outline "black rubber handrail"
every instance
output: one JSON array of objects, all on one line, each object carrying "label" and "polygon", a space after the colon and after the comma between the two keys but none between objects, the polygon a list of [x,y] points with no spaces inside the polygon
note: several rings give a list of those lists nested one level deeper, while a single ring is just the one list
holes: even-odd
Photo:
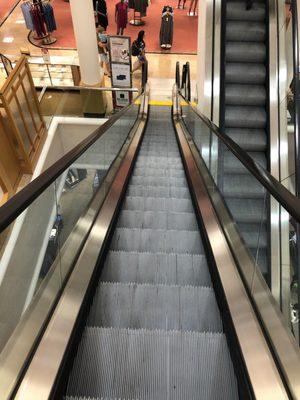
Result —
[{"label": "black rubber handrail", "polygon": [[[2,206],[0,208],[0,233],[5,229],[31,204],[70,166],[114,124],[118,120],[134,105],[130,104],[119,112],[110,117],[107,121],[81,142],[57,161],[21,190],[17,193]],[[141,96],[141,93],[134,101],[138,100]]]},{"label": "black rubber handrail", "polygon": [[247,169],[262,185],[289,213],[299,224],[300,222],[300,200],[288,190],[267,171],[256,162],[239,146],[227,135],[220,131],[219,127],[198,111],[179,93],[179,96],[185,101],[186,101],[193,111],[205,124],[226,146],[241,162]]}]

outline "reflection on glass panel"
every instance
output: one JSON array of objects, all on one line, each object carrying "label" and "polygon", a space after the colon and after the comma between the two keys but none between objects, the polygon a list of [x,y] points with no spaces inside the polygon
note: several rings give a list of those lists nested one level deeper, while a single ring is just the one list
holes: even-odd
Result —
[{"label": "reflection on glass panel", "polygon": [[[59,263],[54,263],[57,254],[58,248],[56,247],[55,251],[47,246],[48,238],[53,237],[53,232],[58,216],[56,205],[56,186],[53,184],[38,197],[17,219],[6,231],[1,234],[2,238],[0,272],[0,351],[1,351],[27,309],[35,298],[35,294],[42,283],[48,276],[52,264],[59,269]],[[52,268],[53,282],[52,288],[56,288],[55,296],[61,285],[60,278],[60,272]],[[46,262],[51,258],[51,264]]]},{"label": "reflection on glass panel", "polygon": [[71,233],[80,217],[86,210],[95,193],[100,187],[108,171],[121,149],[137,117],[138,110],[138,106],[136,104],[129,110],[96,141],[66,172],[63,178],[64,182],[63,188],[57,199],[61,224],[60,237],[60,245],[62,247]]},{"label": "reflection on glass panel", "polygon": [[102,118],[110,114],[113,110],[113,106],[112,91],[100,91],[89,89],[62,91],[64,90],[55,90],[48,87],[42,98],[40,104],[43,116],[65,116],[88,117]]},{"label": "reflection on glass panel", "polygon": [[[225,233],[230,236],[233,231],[237,232],[244,243],[248,256],[252,262],[252,271],[244,271],[248,276],[246,280],[254,296],[260,296],[261,290],[260,282],[262,278],[268,286],[282,312],[287,325],[299,341],[299,256],[297,252],[297,225],[286,210],[266,191],[264,187],[246,168],[242,163],[192,109],[185,104],[182,108],[182,116],[188,131],[197,147],[207,168],[210,172],[217,189],[221,195],[234,224],[229,229],[225,228]],[[266,168],[265,159],[254,158],[257,163]],[[216,189],[209,187],[210,194]],[[280,220],[276,219],[279,214]],[[289,180],[294,177],[290,175]]]}]

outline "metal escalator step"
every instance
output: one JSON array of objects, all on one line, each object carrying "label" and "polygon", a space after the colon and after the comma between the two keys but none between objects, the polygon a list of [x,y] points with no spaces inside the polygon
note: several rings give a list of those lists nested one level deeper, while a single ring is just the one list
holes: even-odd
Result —
[{"label": "metal escalator step", "polygon": [[225,105],[248,106],[263,106],[266,104],[266,100],[267,96],[265,87],[262,85],[257,85],[235,84],[227,84],[225,88]]},{"label": "metal escalator step", "polygon": [[227,42],[226,45],[225,55],[226,59],[226,63],[231,62],[243,63],[241,62],[249,63],[255,63],[259,64],[265,62],[267,53],[265,43],[241,42]]},{"label": "metal escalator step", "polygon": [[134,168],[133,175],[134,176],[141,176],[162,177],[176,177],[183,178],[185,177],[185,173],[183,169],[169,168],[162,168],[164,167],[156,168],[148,167],[144,166],[146,167],[138,167]]},{"label": "metal escalator step", "polygon": [[109,283],[105,282],[100,284],[96,291],[86,326],[110,327],[153,330],[157,329],[166,330],[173,330],[207,332],[222,332],[222,323],[214,292],[211,288],[187,286],[155,285],[148,284],[124,283]]},{"label": "metal escalator step", "polygon": [[233,400],[238,399],[238,393],[237,384],[226,340],[225,335],[220,333],[190,333],[122,329],[108,328],[87,328],[84,332],[73,366],[67,389],[67,396],[106,397],[111,398],[149,400],[157,399],[162,400]]},{"label": "metal escalator step", "polygon": [[263,198],[265,194],[265,191],[263,187],[253,176],[247,175],[225,175],[223,179],[223,192],[225,199],[230,198],[242,199],[247,198],[247,199],[256,198]]},{"label": "metal escalator step", "polygon": [[226,7],[226,20],[229,21],[229,20],[244,21],[264,22],[266,13],[266,7],[264,3],[254,2],[252,8],[246,11],[245,6],[246,8],[246,3],[243,1],[231,1],[233,0],[227,2]]},{"label": "metal escalator step", "polygon": [[229,198],[225,201],[233,217],[234,221],[241,223],[255,223],[266,222],[267,219],[266,206],[263,198],[259,199],[252,198],[250,199],[244,198],[246,199],[239,199]]},{"label": "metal escalator step", "polygon": [[257,249],[258,247],[263,249],[267,247],[267,228],[265,223],[238,223],[238,228],[241,234],[245,241],[248,248],[251,249]]},{"label": "metal escalator step", "polygon": [[265,41],[266,35],[266,30],[265,21],[258,22],[256,21],[233,21],[228,21],[226,24],[226,41],[249,42],[261,42]]},{"label": "metal escalator step", "polygon": [[173,157],[161,156],[160,157],[156,156],[155,155],[151,157],[147,156],[142,156],[140,153],[136,162],[136,166],[142,167],[145,166],[152,166],[150,165],[158,166],[156,165],[167,166],[182,167],[182,163],[181,159],[178,155]]},{"label": "metal escalator step", "polygon": [[267,149],[267,137],[265,129],[258,129],[236,128],[227,128],[225,131],[226,134],[243,149],[246,151],[257,151],[265,152]]},{"label": "metal escalator step", "polygon": [[167,152],[174,152],[178,153],[178,147],[176,143],[167,143],[161,144],[163,143],[158,143],[150,141],[149,143],[143,143],[141,149],[144,151],[149,151],[153,150],[159,152],[163,151],[162,152],[161,154],[163,154]]},{"label": "metal escalator step", "polygon": [[266,127],[267,123],[267,116],[266,112],[265,107],[243,106],[226,106],[225,111],[225,122],[226,128],[246,128],[261,129]]},{"label": "metal escalator step", "polygon": [[199,254],[203,254],[203,248],[199,232],[193,231],[178,231],[172,230],[168,231],[164,230],[138,229],[116,228],[111,244],[111,250],[121,250],[128,251],[149,252],[176,253]]},{"label": "metal escalator step", "polygon": [[193,213],[194,211],[192,201],[188,199],[167,198],[135,197],[126,196],[123,207],[123,210],[140,211],[157,211],[155,212],[162,211],[179,212],[186,213],[188,212]]},{"label": "metal escalator step", "polygon": [[188,188],[174,187],[167,187],[151,186],[133,185],[129,184],[127,191],[127,195],[133,197],[151,197],[153,198],[158,197],[163,198],[190,199],[190,193]]},{"label": "metal escalator step", "polygon": [[160,150],[149,150],[141,148],[140,153],[141,156],[152,157],[161,157],[159,156],[175,157],[178,155],[178,151],[176,150],[168,150],[164,151],[161,147]]},{"label": "metal escalator step", "polygon": [[[225,151],[224,158],[224,173],[227,174],[249,174],[249,170],[245,167],[244,166],[238,158],[229,151]],[[248,152],[249,156],[261,166],[265,169],[267,168],[267,163],[266,156],[264,152]]]},{"label": "metal escalator step", "polygon": [[132,176],[130,183],[134,185],[155,186],[164,186],[183,187],[187,187],[187,182],[185,178],[173,178],[161,177],[150,177]]},{"label": "metal escalator step", "polygon": [[189,230],[194,231],[198,230],[197,221],[193,213],[181,212],[155,211],[145,211],[123,210],[119,217],[117,227],[138,228],[154,229],[175,230]]},{"label": "metal escalator step", "polygon": [[226,63],[225,70],[225,83],[250,84],[255,84],[253,85],[261,84],[265,84],[266,76],[266,68],[264,64],[242,63]]},{"label": "metal escalator step", "polygon": [[123,282],[127,283],[131,282],[142,283],[180,285],[207,286],[211,286],[211,280],[205,255],[179,254],[145,253],[114,251],[110,251],[107,256],[101,276],[101,281],[116,282]]}]

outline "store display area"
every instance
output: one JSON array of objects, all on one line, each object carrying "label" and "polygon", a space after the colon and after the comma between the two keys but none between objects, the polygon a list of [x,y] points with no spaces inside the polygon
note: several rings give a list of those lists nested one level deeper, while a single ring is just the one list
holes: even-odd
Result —
[{"label": "store display area", "polygon": [[[134,41],[140,29],[145,30],[146,34],[145,40],[147,52],[157,52],[180,53],[184,54],[197,52],[197,30],[198,18],[194,16],[188,16],[190,1],[186,1],[185,9],[177,9],[178,1],[176,0],[167,1],[163,0],[152,0],[147,9],[147,15],[141,19],[146,23],[141,26],[130,25],[129,21],[133,19],[134,13],[134,9],[129,9],[128,16],[128,23],[123,35],[130,36]],[[69,3],[62,0],[52,0],[51,3],[54,10],[57,27],[55,33],[56,43],[48,48],[76,48],[75,41],[72,25],[70,7]],[[163,8],[168,5],[172,7],[174,11],[173,23],[174,29],[172,48],[162,49],[160,45],[160,33]],[[118,0],[112,1],[107,1],[108,15],[108,20],[109,24],[107,30],[109,34],[115,35],[117,31],[117,26],[115,22],[115,5]]]}]

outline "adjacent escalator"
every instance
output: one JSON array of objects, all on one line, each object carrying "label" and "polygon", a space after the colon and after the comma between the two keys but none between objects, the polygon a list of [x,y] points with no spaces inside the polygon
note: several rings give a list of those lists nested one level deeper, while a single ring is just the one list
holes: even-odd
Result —
[{"label": "adjacent escalator", "polygon": [[68,379],[66,400],[99,399],[189,399],[224,399],[233,400],[238,398],[237,382],[229,352],[220,314],[212,285],[205,252],[171,121],[171,111],[169,107],[152,107],[148,124],[112,239],[79,346]]},{"label": "adjacent escalator", "polygon": [[[222,57],[221,92],[220,128],[264,168],[268,170],[268,67],[268,39],[267,2],[261,1],[248,2],[248,8],[245,1],[227,0],[223,5],[223,13],[222,42],[224,57]],[[265,193],[257,191],[255,182],[249,173],[236,159],[229,150],[225,150],[220,153],[219,176],[222,183],[224,197],[234,219],[238,224],[241,234],[260,266],[264,275],[268,273],[267,263],[268,233],[268,220],[265,210],[268,206],[265,201]],[[256,251],[259,243],[259,252]]]}]

